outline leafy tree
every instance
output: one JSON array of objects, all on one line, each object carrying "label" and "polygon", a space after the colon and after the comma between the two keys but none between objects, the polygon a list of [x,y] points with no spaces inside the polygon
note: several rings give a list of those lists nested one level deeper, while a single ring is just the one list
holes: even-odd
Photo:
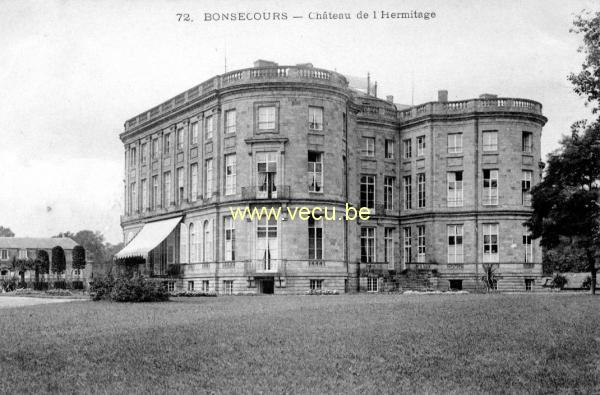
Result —
[{"label": "leafy tree", "polygon": [[21,258],[13,257],[12,264],[12,270],[18,272],[20,278],[20,282],[23,283],[25,282],[25,271],[34,269],[35,265],[33,260],[28,258]]},{"label": "leafy tree", "polygon": [[596,122],[588,126],[584,120],[573,124],[571,135],[563,137],[560,150],[556,151],[549,155],[546,175],[541,183],[535,186],[532,191],[532,200],[533,212],[527,223],[533,238],[541,238],[541,246],[552,249],[559,246],[563,240],[567,239],[571,245],[585,252],[587,270],[591,272],[592,283],[591,292],[595,294],[596,274],[595,263],[600,241],[600,123]]},{"label": "leafy tree", "polygon": [[15,234],[10,228],[6,227],[0,226],[0,237],[14,237],[15,235]]},{"label": "leafy tree", "polygon": [[65,254],[63,248],[59,246],[55,246],[52,250],[52,272],[57,274],[57,277],[66,270],[66,263]]},{"label": "leafy tree", "polygon": [[577,73],[571,73],[568,78],[574,86],[575,93],[586,97],[587,103],[593,105],[592,112],[595,113],[600,109],[600,12],[593,13],[588,11],[577,16],[573,23],[574,27],[570,30],[572,32],[583,35],[583,45],[579,48],[579,52],[585,53],[585,59],[582,65],[582,70]]},{"label": "leafy tree", "polygon": [[586,260],[587,260],[585,251],[578,247],[576,243],[572,243],[570,238],[562,237],[557,245],[551,249],[544,249],[543,254],[543,269],[545,274],[552,274],[558,272],[562,273],[569,272],[586,272],[588,268]]},{"label": "leafy tree", "polygon": [[73,259],[72,260],[72,265],[73,269],[84,269],[86,265],[86,261],[85,250],[82,246],[78,245],[74,247],[72,254]]},{"label": "leafy tree", "polygon": [[39,283],[39,274],[45,274],[49,273],[49,258],[48,253],[44,250],[38,250],[36,259],[35,264],[35,279],[36,283]]}]

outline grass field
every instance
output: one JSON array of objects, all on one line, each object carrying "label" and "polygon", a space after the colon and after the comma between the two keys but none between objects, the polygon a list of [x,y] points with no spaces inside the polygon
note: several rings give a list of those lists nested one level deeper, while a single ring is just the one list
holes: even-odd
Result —
[{"label": "grass field", "polygon": [[600,393],[600,298],[583,295],[363,295],[323,296],[229,297],[186,299],[154,304],[121,304],[102,302],[75,302],[0,310],[0,393],[25,392],[154,392],[180,392],[375,393],[425,392],[432,393]]}]

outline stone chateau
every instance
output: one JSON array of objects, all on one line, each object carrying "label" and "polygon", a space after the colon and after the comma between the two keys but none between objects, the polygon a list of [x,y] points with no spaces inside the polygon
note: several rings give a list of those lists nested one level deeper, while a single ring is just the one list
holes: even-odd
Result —
[{"label": "stone chateau", "polygon": [[[136,258],[144,274],[163,279],[171,289],[217,292],[221,294],[256,293],[303,293],[312,289],[345,292],[379,292],[391,289],[471,289],[487,285],[498,290],[527,291],[539,288],[542,254],[538,243],[531,239],[523,223],[531,212],[530,188],[541,178],[540,141],[545,119],[540,103],[527,99],[499,97],[488,94],[472,99],[448,102],[446,90],[438,92],[438,100],[414,106],[394,105],[392,96],[383,101],[374,94],[351,88],[345,75],[307,65],[285,66],[258,60],[253,67],[218,75],[128,120],[120,136],[125,150],[125,212],[121,219],[126,245],[117,255],[118,259]],[[370,220],[302,220],[290,217],[286,208],[334,207],[340,215],[347,204],[371,209]],[[279,219],[233,219],[230,208],[282,207]]]}]

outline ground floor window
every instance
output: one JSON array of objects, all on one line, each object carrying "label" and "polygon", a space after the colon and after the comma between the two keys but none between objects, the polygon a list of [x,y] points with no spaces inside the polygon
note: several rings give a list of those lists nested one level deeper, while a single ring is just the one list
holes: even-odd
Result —
[{"label": "ground floor window", "polygon": [[188,281],[187,286],[187,290],[189,291],[193,291],[194,289],[194,281]]},{"label": "ground floor window", "polygon": [[310,289],[313,290],[320,290],[322,289],[323,281],[322,279],[311,279],[310,282]]},{"label": "ground floor window", "polygon": [[534,281],[533,279],[525,279],[525,290],[528,291],[532,291],[532,288]]},{"label": "ground floor window", "polygon": [[227,295],[232,295],[233,293],[233,285],[234,281],[232,280],[224,280],[223,283],[224,294]]},{"label": "ground floor window", "polygon": [[174,291],[175,287],[175,282],[173,281],[167,281],[165,284],[166,287],[168,292],[170,292]]},{"label": "ground floor window", "polygon": [[451,290],[462,290],[462,280],[449,280]]},{"label": "ground floor window", "polygon": [[209,280],[203,280],[202,283],[202,291],[204,292],[208,292],[209,290]]},{"label": "ground floor window", "polygon": [[367,278],[367,291],[370,292],[378,292],[378,278],[373,278],[369,277],[371,278]]}]

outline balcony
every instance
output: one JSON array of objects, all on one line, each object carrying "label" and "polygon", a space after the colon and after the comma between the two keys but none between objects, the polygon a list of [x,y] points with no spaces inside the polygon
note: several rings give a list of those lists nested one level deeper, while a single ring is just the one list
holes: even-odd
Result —
[{"label": "balcony", "polygon": [[242,200],[273,200],[290,199],[291,195],[291,190],[290,186],[284,185],[274,186],[271,191],[262,186],[254,186],[242,187]]},{"label": "balcony", "polygon": [[371,263],[357,262],[357,275],[364,277],[373,276],[386,276],[391,274],[394,270],[393,265],[386,262],[373,262]]},{"label": "balcony", "polygon": [[282,259],[272,259],[268,260],[257,259],[253,260],[249,260],[245,261],[244,266],[244,276],[263,276],[276,275],[278,276],[285,275],[286,269],[286,260]]}]

